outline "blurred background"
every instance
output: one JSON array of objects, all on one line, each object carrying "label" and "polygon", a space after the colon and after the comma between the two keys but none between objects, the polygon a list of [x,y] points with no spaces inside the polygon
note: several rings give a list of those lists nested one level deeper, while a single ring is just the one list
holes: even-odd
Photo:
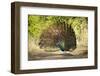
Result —
[{"label": "blurred background", "polygon": [[[71,58],[82,58],[87,57],[88,48],[87,44],[88,46],[88,18],[86,17],[81,17],[65,16],[50,16],[34,15],[28,15],[28,51],[29,60],[36,59],[59,59],[59,58],[63,59],[68,58],[66,59]],[[70,55],[65,52],[67,51],[71,51],[71,53]],[[72,55],[76,55],[77,56],[72,56]]]}]

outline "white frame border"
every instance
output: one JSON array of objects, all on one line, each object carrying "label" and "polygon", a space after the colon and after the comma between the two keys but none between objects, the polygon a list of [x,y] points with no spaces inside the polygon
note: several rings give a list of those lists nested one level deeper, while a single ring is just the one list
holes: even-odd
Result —
[{"label": "white frame border", "polygon": [[[84,66],[89,66],[87,65],[91,66],[94,65],[94,18],[95,20],[94,15],[96,14],[94,14],[95,12],[91,10],[84,10],[68,9],[63,9],[51,8],[47,9],[49,8],[33,7],[26,7],[24,6],[20,8],[20,19],[21,17],[20,22],[20,45],[21,43],[20,48],[20,69],[24,70],[27,69],[36,69],[51,68],[67,67]],[[28,30],[27,32],[28,28],[28,14],[43,15],[50,15],[65,16],[83,16],[88,17],[88,44],[89,42],[88,47],[88,58],[80,59],[68,59],[54,60],[50,60],[34,61],[28,61],[28,45],[27,47],[28,43]],[[41,66],[40,64],[41,62]]]}]

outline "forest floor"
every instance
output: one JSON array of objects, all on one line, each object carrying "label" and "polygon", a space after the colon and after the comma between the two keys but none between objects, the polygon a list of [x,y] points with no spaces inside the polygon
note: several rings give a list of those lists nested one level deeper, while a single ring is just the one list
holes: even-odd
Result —
[{"label": "forest floor", "polygon": [[63,52],[59,50],[54,52],[48,52],[43,50],[39,50],[31,52],[28,53],[28,60],[46,60],[59,59],[77,59],[84,58],[88,58],[87,47],[85,47],[81,46],[83,47],[78,47],[74,50],[70,51],[67,51]]}]

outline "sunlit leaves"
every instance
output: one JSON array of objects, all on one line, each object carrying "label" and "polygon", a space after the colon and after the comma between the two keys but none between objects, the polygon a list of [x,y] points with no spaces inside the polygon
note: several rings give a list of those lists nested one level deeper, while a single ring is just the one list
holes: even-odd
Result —
[{"label": "sunlit leaves", "polygon": [[63,26],[64,22],[66,25],[66,26],[70,26],[68,25],[72,26],[73,30],[74,29],[77,39],[80,39],[81,38],[80,34],[85,31],[82,30],[87,30],[88,26],[87,28],[88,24],[88,18],[86,17],[80,17],[66,16],[44,16],[40,15],[42,16],[38,15],[29,15],[28,18],[28,32],[32,37],[33,35],[34,39],[39,39],[41,34],[42,34],[43,30],[48,28],[50,26],[56,26],[54,25],[60,26],[58,25]]}]

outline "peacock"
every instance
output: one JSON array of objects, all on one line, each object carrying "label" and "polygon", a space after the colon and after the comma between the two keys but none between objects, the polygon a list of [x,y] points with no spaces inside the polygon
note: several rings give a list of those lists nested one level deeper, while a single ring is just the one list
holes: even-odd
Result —
[{"label": "peacock", "polygon": [[61,52],[68,51],[76,49],[77,43],[76,45],[77,41],[76,43],[76,37],[75,32],[71,25],[63,28],[67,28],[66,29],[62,29],[63,27],[61,29],[60,25],[58,29],[58,26],[53,27],[55,26],[51,27],[53,28],[49,27],[49,28],[44,30],[41,35],[40,37],[40,41],[39,44],[40,48],[52,47],[56,47],[60,49]]},{"label": "peacock", "polygon": [[64,52],[65,48],[64,47],[64,42],[62,41],[58,41],[60,42],[56,43],[56,45],[60,50],[60,51]]},{"label": "peacock", "polygon": [[62,52],[66,51],[70,51],[70,49],[74,50],[76,47],[76,36],[74,31],[70,25],[68,28],[67,26],[67,32],[65,36],[66,39],[65,40],[61,40],[60,38],[60,34],[59,37],[55,40],[57,40],[56,43],[57,41],[56,45]]}]

